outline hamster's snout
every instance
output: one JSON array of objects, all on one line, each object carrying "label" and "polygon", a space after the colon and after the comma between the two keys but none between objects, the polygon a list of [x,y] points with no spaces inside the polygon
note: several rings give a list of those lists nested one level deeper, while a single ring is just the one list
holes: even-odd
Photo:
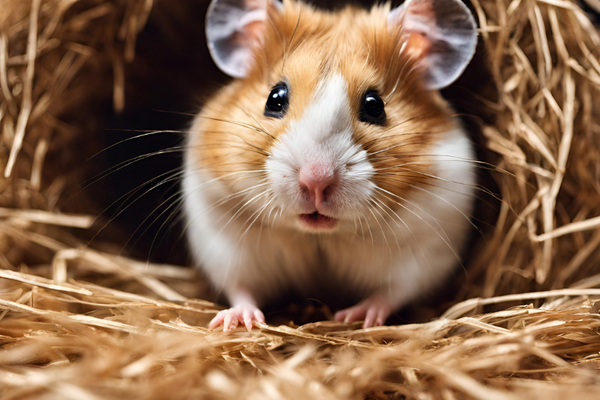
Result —
[{"label": "hamster's snout", "polygon": [[301,168],[299,175],[299,184],[302,191],[305,195],[308,195],[313,203],[316,210],[320,211],[324,203],[335,193],[339,180],[338,175],[333,166],[321,163],[312,163]]}]

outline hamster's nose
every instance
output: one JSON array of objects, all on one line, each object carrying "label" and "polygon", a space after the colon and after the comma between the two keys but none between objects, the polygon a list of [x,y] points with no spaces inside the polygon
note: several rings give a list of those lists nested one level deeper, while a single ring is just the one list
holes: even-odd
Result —
[{"label": "hamster's nose", "polygon": [[299,176],[299,183],[301,188],[309,194],[317,209],[321,206],[334,191],[337,185],[338,177],[333,168],[318,164],[312,164],[301,168]]}]

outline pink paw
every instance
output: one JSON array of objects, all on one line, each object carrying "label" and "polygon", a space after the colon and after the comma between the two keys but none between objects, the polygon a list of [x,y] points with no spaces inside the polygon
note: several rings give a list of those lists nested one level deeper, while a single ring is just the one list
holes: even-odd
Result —
[{"label": "pink paw", "polygon": [[340,311],[335,314],[335,320],[347,323],[364,320],[363,328],[368,328],[374,326],[382,326],[391,312],[391,308],[385,300],[379,296],[372,296],[351,307]]},{"label": "pink paw", "polygon": [[223,324],[223,332],[227,332],[235,329],[239,323],[243,323],[249,332],[253,326],[253,322],[265,323],[265,319],[264,315],[256,306],[248,304],[241,304],[226,310],[221,310],[211,321],[209,325],[209,329],[213,329]]}]

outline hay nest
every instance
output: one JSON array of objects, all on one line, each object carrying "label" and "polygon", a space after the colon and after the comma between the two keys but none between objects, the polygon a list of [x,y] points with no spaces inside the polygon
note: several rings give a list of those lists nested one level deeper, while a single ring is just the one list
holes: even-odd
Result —
[{"label": "hay nest", "polygon": [[[118,111],[125,106],[126,66],[134,60],[136,39],[150,18],[158,23],[181,2],[134,0],[127,2],[99,0],[7,0],[0,11],[0,161],[3,173],[0,182],[0,398],[5,399],[51,398],[72,399],[127,398],[289,398],[358,399],[417,398],[421,399],[591,398],[600,397],[600,304],[593,301],[600,296],[600,228],[600,103],[592,101],[600,89],[600,36],[577,4],[566,0],[474,0],[497,99],[481,99],[494,115],[492,123],[483,124],[484,146],[495,154],[494,173],[502,201],[494,230],[479,240],[469,259],[470,286],[456,299],[461,301],[432,322],[367,329],[330,322],[262,327],[261,331],[211,332],[204,327],[219,308],[212,303],[190,298],[201,282],[192,270],[176,266],[151,264],[116,255],[110,241],[92,248],[85,245],[96,213],[65,213],[63,206],[68,189],[81,183],[80,169],[85,169],[79,145],[92,143],[98,120],[93,108],[109,97]],[[494,305],[497,311],[485,313],[487,305]],[[85,200],[78,207],[85,212]]]}]

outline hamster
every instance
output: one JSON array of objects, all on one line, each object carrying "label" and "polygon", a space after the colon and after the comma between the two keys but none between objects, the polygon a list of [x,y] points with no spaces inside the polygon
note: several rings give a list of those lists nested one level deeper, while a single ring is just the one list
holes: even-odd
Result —
[{"label": "hamster", "polygon": [[310,295],[318,281],[339,289],[339,296],[350,295],[363,300],[334,314],[337,321],[364,321],[363,327],[383,325],[390,314],[440,285],[460,262],[458,258],[469,232],[475,182],[475,161],[473,147],[454,111],[438,92],[461,75],[474,54],[477,40],[476,22],[461,0],[409,0],[394,10],[388,5],[378,5],[367,11],[351,6],[335,12],[320,11],[301,2],[268,0],[213,0],[209,7],[206,26],[208,47],[217,67],[235,79],[209,99],[194,121],[186,143],[183,185],[186,232],[195,263],[229,301],[231,308],[219,312],[208,326],[212,329],[222,325],[225,332],[242,324],[248,329],[266,321],[261,308],[291,290]]}]

